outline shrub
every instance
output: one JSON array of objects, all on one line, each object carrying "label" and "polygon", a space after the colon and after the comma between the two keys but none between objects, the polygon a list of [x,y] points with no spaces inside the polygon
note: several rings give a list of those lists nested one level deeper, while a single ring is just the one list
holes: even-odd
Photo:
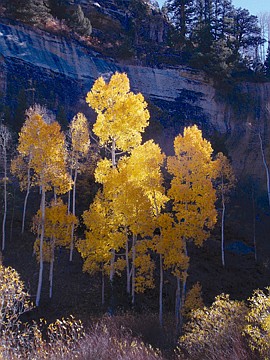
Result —
[{"label": "shrub", "polygon": [[248,339],[249,345],[252,350],[256,353],[260,354],[263,359],[270,359],[270,288],[266,288],[266,293],[261,290],[256,290],[253,295],[249,300],[249,311],[246,317],[247,323],[244,329],[244,332]]},{"label": "shrub", "polygon": [[[104,318],[95,325],[90,328],[86,336],[79,344],[79,359],[96,360],[130,360],[128,359],[137,360],[160,360],[162,359],[159,353],[153,349],[150,345],[146,345],[140,340],[133,337],[130,331],[122,327],[117,326],[114,322],[114,318]],[[71,352],[70,355],[65,360],[70,360],[74,359]]]},{"label": "shrub", "polygon": [[192,314],[190,322],[186,324],[184,328],[185,334],[180,339],[178,350],[181,357],[184,353],[189,358],[193,360],[198,359],[210,359],[214,360],[219,359],[248,359],[247,351],[242,333],[244,326],[245,316],[247,312],[247,308],[242,302],[230,300],[228,295],[223,294],[216,297],[215,301],[209,308],[205,307],[197,310]]},{"label": "shrub", "polygon": [[0,264],[0,353],[4,358],[8,358],[10,352],[15,353],[19,351],[20,343],[17,335],[20,334],[23,338],[25,333],[21,328],[21,324],[19,317],[24,313],[30,310],[32,307],[30,302],[28,293],[24,289],[24,285],[16,271],[10,267],[5,267]]},{"label": "shrub", "polygon": [[203,308],[202,289],[202,287],[197,281],[187,293],[182,312],[185,318],[190,318],[192,313],[194,310]]},{"label": "shrub", "polygon": [[131,359],[136,360],[154,360],[161,359],[160,355],[149,346],[144,344],[141,340],[134,338],[128,330],[114,322],[114,318],[105,318],[90,328],[88,334],[85,334],[83,327],[80,321],[76,321],[72,316],[66,319],[57,320],[53,323],[47,326],[45,321],[41,320],[40,323],[22,323],[19,318],[24,313],[32,309],[28,294],[24,289],[24,285],[15,269],[0,265],[0,359],[16,360],[21,359],[41,360],[52,359],[56,360],[61,359],[69,360],[78,359],[108,360],[112,359],[123,360]]}]

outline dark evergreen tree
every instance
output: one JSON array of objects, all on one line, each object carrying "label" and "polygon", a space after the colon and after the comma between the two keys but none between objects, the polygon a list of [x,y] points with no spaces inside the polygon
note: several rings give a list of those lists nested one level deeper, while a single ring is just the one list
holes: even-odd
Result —
[{"label": "dark evergreen tree", "polygon": [[190,0],[168,0],[166,3],[166,7],[168,14],[172,21],[175,27],[180,33],[181,38],[184,40],[187,38],[190,32],[191,28],[192,21],[194,13],[194,4],[193,6],[194,1]]},{"label": "dark evergreen tree", "polygon": [[48,3],[51,10],[52,15],[57,18],[61,20],[66,18],[68,9],[70,6],[74,5],[74,1],[68,0],[48,0]]},{"label": "dark evergreen tree", "polygon": [[80,5],[76,5],[78,6],[72,6],[67,13],[67,22],[70,28],[81,35],[87,36],[91,35],[92,31],[92,28],[90,20],[86,17]]},{"label": "dark evergreen tree", "polygon": [[7,7],[6,14],[11,17],[24,22],[34,24],[38,24],[46,22],[51,16],[50,11],[47,0],[9,0],[7,3]]},{"label": "dark evergreen tree", "polygon": [[270,46],[268,45],[267,55],[265,61],[264,65],[265,67],[265,74],[269,79],[270,77]]},{"label": "dark evergreen tree", "polygon": [[247,9],[238,8],[233,10],[233,16],[232,20],[231,34],[232,44],[236,53],[241,49],[246,49],[249,47],[256,47],[258,43],[262,40],[260,34],[260,29],[258,25],[258,20],[256,16],[250,14]]}]

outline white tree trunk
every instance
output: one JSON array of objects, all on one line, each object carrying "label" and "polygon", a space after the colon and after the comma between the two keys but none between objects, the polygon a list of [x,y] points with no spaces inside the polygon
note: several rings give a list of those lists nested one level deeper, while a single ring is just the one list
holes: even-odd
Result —
[{"label": "white tree trunk", "polygon": [[221,228],[221,248],[222,262],[222,266],[225,267],[225,260],[224,243],[224,231],[225,213],[225,209],[226,211],[225,205],[224,188],[224,182],[223,175],[222,173],[221,179],[222,183],[221,184],[221,191],[222,207],[222,211]]},{"label": "white tree trunk", "polygon": [[161,329],[163,326],[163,261],[162,254],[160,254],[160,278],[159,295],[159,322]]},{"label": "white tree trunk", "polygon": [[31,182],[30,175],[30,166],[28,166],[27,175],[27,189],[24,201],[23,214],[22,223],[22,227],[21,231],[22,235],[24,233],[25,225],[25,220],[27,204],[28,198],[30,191],[30,180]]},{"label": "white tree trunk", "polygon": [[[115,249],[112,249],[111,251],[112,255],[111,260],[110,279],[111,284],[113,281],[114,276],[115,272],[114,266],[115,258]],[[115,140],[113,140],[112,143],[112,165],[114,169],[116,166],[116,151]]]},{"label": "white tree trunk", "polygon": [[[78,171],[77,167],[75,168],[74,179],[73,191],[72,206],[72,213],[75,217],[76,213],[76,184]],[[69,261],[71,262],[73,259],[74,241],[74,230],[75,226],[73,222],[72,224],[71,233],[70,251]]]},{"label": "white tree trunk", "polygon": [[6,144],[4,144],[3,149],[4,170],[4,210],[2,226],[2,251],[6,250],[5,249],[6,231],[6,225],[7,207],[7,157]]},{"label": "white tree trunk", "polygon": [[135,247],[136,241],[136,235],[133,234],[132,245],[132,291],[131,295],[132,297],[132,305],[136,304],[135,303],[135,263],[136,251]]},{"label": "white tree trunk", "polygon": [[176,334],[177,336],[180,332],[181,324],[181,293],[180,282],[180,278],[178,277],[176,277],[177,285],[176,289],[175,302],[175,318],[176,330]]},{"label": "white tree trunk", "polygon": [[263,145],[261,134],[259,131],[259,134],[260,146],[262,158],[265,169],[267,181],[267,190],[268,198],[269,208],[270,206],[270,180],[269,169],[265,156]]},{"label": "white tree trunk", "polygon": [[225,260],[224,243],[224,229],[225,213],[225,202],[224,195],[222,192],[222,214],[221,231],[221,245],[222,261],[222,266],[225,267]]},{"label": "white tree trunk", "polygon": [[[186,288],[188,273],[187,275],[187,270],[185,270],[184,273],[183,282],[182,291],[181,304],[181,308],[182,308],[185,302],[186,294]],[[187,243],[185,237],[183,240],[184,244],[184,248],[185,254],[188,258]]]},{"label": "white tree trunk", "polygon": [[43,275],[43,243],[44,239],[45,223],[45,190],[43,185],[41,188],[41,225],[40,244],[40,253],[39,272],[38,285],[36,297],[36,305],[38,308],[40,301],[41,294]]},{"label": "white tree trunk", "polygon": [[254,186],[252,186],[252,199],[253,217],[253,239],[254,253],[254,257],[256,264],[257,262],[257,250],[256,233],[256,216],[255,205],[255,201]]},{"label": "white tree trunk", "polygon": [[130,280],[131,276],[129,260],[129,251],[128,240],[128,236],[126,236],[126,248],[125,252],[126,262],[126,275],[127,279],[126,290],[128,295],[130,295]]},{"label": "white tree trunk", "polygon": [[53,238],[52,241],[51,258],[50,264],[49,279],[49,285],[50,283],[49,290],[49,297],[51,300],[53,293],[53,283],[54,265],[54,261],[55,243],[55,238]]}]

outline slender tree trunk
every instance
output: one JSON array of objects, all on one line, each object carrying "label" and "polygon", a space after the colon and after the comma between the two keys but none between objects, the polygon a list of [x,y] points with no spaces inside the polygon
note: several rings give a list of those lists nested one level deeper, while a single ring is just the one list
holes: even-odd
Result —
[{"label": "slender tree trunk", "polygon": [[259,132],[259,136],[261,152],[263,162],[265,169],[267,181],[267,187],[268,201],[270,207],[270,177],[268,164],[267,164],[264,151],[262,139],[260,131]]},{"label": "slender tree trunk", "polygon": [[225,267],[225,260],[224,243],[224,228],[225,212],[225,205],[224,196],[222,193],[222,214],[221,231],[221,246],[222,262],[222,266]]},{"label": "slender tree trunk", "polygon": [[163,261],[162,254],[160,254],[160,278],[159,295],[159,322],[161,329],[163,326]]},{"label": "slender tree trunk", "polygon": [[175,299],[175,317],[176,331],[176,335],[177,337],[180,333],[181,323],[181,291],[180,282],[180,278],[178,275],[176,278],[177,283]]},{"label": "slender tree trunk", "polygon": [[30,191],[30,184],[31,186],[30,180],[31,182],[30,175],[30,166],[28,166],[27,175],[27,189],[24,201],[23,213],[22,224],[21,234],[23,234],[24,233],[25,225],[26,210],[27,206],[28,198]]},{"label": "slender tree trunk", "polygon": [[114,138],[112,141],[112,149],[111,153],[112,157],[112,165],[114,169],[116,166],[116,143]]},{"label": "slender tree trunk", "polygon": [[54,264],[54,260],[55,244],[55,237],[53,237],[52,241],[51,258],[50,265],[49,280],[50,286],[49,293],[49,297],[51,300],[53,293],[53,280]]},{"label": "slender tree trunk", "polygon": [[110,304],[109,313],[112,314],[114,313],[114,280],[115,270],[114,266],[115,262],[115,250],[113,249],[112,248],[111,252],[110,277],[110,290],[111,288]]},{"label": "slender tree trunk", "polygon": [[[187,270],[185,270],[183,276],[183,282],[182,291],[181,304],[181,308],[182,308],[185,302],[186,294],[186,288],[188,273],[187,275]],[[185,254],[188,258],[188,255],[186,239],[184,237],[183,241],[184,243],[184,248]]]},{"label": "slender tree trunk", "polygon": [[6,235],[6,225],[7,207],[7,155],[6,146],[4,143],[3,150],[4,168],[4,210],[2,226],[2,251],[6,250],[5,249]]},{"label": "slender tree trunk", "polygon": [[[68,193],[68,200],[67,207],[68,215],[70,214],[71,198],[71,190],[69,190]],[[70,171],[70,177],[72,180],[73,173],[72,168]]]},{"label": "slender tree trunk", "polygon": [[111,259],[110,263],[111,261],[110,272],[110,281],[112,282],[114,278],[115,270],[114,266],[115,260],[115,251],[113,248],[111,251]]},{"label": "slender tree trunk", "polygon": [[256,218],[255,203],[254,186],[252,186],[252,199],[253,217],[253,237],[254,255],[255,261],[257,264],[257,251],[256,234]]},{"label": "slender tree trunk", "polygon": [[[111,259],[110,274],[110,278],[111,296],[111,312],[115,311],[114,310],[114,284],[115,266],[114,267],[115,259],[115,249],[111,249],[111,255],[112,253]],[[111,153],[112,159],[112,165],[114,169],[116,166],[116,146],[115,141],[113,138],[112,145],[112,149]]]},{"label": "slender tree trunk", "polygon": [[224,188],[223,175],[222,175],[221,179],[222,181],[222,185],[221,183],[222,188],[221,189],[222,205],[222,209],[221,234],[221,246],[222,262],[222,266],[225,267],[225,260],[224,243],[224,231],[225,213],[226,208],[225,205]]},{"label": "slender tree trunk", "polygon": [[[77,167],[75,168],[74,179],[73,191],[72,208],[72,213],[75,217],[76,213],[76,184],[78,171]],[[69,261],[71,262],[73,258],[74,240],[74,231],[75,225],[76,224],[72,223],[71,234],[70,252],[70,254]]]},{"label": "slender tree trunk", "polygon": [[132,295],[132,305],[136,304],[135,303],[135,263],[136,251],[135,247],[136,241],[136,235],[133,234],[132,243]]},{"label": "slender tree trunk", "polygon": [[129,249],[128,240],[128,236],[126,233],[126,247],[125,251],[126,263],[126,271],[127,281],[126,290],[128,295],[130,295],[130,281],[131,275],[130,271],[129,256]]},{"label": "slender tree trunk", "polygon": [[39,272],[38,285],[36,297],[36,305],[38,308],[40,301],[41,294],[43,275],[43,244],[44,240],[45,224],[45,193],[44,184],[41,188],[41,225],[40,244],[40,253]]}]

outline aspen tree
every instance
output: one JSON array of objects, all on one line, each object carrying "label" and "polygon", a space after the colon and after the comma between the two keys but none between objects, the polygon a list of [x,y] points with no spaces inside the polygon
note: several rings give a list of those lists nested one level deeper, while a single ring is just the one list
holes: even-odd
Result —
[{"label": "aspen tree", "polygon": [[11,133],[7,126],[3,124],[0,124],[0,159],[2,160],[3,164],[3,174],[4,196],[4,210],[2,224],[2,251],[6,250],[5,249],[6,237],[6,227],[7,207],[8,207],[7,202],[7,194],[8,172],[8,151],[10,150],[11,146],[12,136],[11,138]]},{"label": "aspen tree", "polygon": [[[164,180],[161,171],[161,167],[164,163],[165,157],[158,145],[153,142],[153,139],[143,144],[132,150],[128,163],[128,172],[130,180],[139,185],[151,202],[153,220],[158,228],[160,223],[158,223],[161,212],[168,200],[168,198],[165,194],[165,190],[163,184]],[[160,308],[160,324],[162,327],[162,302],[163,280],[163,269],[162,262],[163,264],[162,254],[160,254],[160,302],[159,300]]]},{"label": "aspen tree", "polygon": [[[107,200],[110,205],[117,232],[123,234],[119,238],[122,242],[118,244],[118,249],[125,247],[125,256],[127,279],[127,293],[132,295],[132,304],[135,300],[135,293],[138,283],[136,276],[135,262],[140,267],[140,259],[136,259],[140,253],[142,258],[141,252],[136,253],[136,249],[139,237],[139,242],[142,242],[144,237],[152,234],[154,230],[153,219],[153,208],[150,200],[143,188],[135,182],[130,173],[130,166],[129,162],[132,156],[128,157],[122,157],[117,164],[117,168],[113,168],[110,162],[106,159],[99,162],[95,173],[97,180],[103,184],[103,195]],[[115,264],[116,267],[122,260],[118,259],[118,264]],[[149,263],[149,270],[153,266]],[[139,270],[146,274],[146,270]]]},{"label": "aspen tree", "polygon": [[116,72],[107,84],[102,77],[98,78],[94,84],[90,92],[87,93],[86,102],[97,112],[97,119],[93,127],[93,132],[99,139],[100,144],[107,147],[111,153],[112,161],[112,165],[116,167],[116,158],[117,152],[122,151],[127,152],[141,143],[142,139],[141,134],[148,125],[149,113],[146,109],[147,105],[142,94],[134,94],[130,89],[129,79],[125,73],[121,74]]},{"label": "aspen tree", "polygon": [[[56,248],[61,247],[70,247],[70,238],[71,230],[78,222],[77,218],[72,214],[68,214],[67,209],[67,205],[65,205],[61,199],[54,200],[54,198],[49,205],[45,210],[45,228],[44,232],[43,255],[43,262],[50,262],[49,281],[50,285],[49,290],[49,297],[52,298],[53,288],[53,276],[55,256],[55,252]],[[41,211],[39,210],[34,218],[32,230],[38,235],[34,245],[35,253],[37,257],[38,261],[40,261],[40,243],[39,234],[41,226]]]},{"label": "aspen tree", "polygon": [[[195,124],[194,126],[185,128],[183,136],[178,134],[174,142],[175,156],[168,157],[167,165],[168,171],[173,177],[171,182],[171,186],[168,192],[168,196],[173,200],[173,208],[179,227],[179,235],[182,238],[186,255],[187,255],[187,241],[192,241],[198,246],[202,246],[203,242],[208,238],[210,229],[212,229],[216,222],[217,214],[215,207],[216,196],[212,181],[215,177],[215,173],[214,162],[211,157],[213,151],[210,142],[202,138],[202,133]],[[186,292],[186,282],[187,274],[183,274],[181,306],[183,306]],[[180,286],[179,276],[177,282],[177,287]],[[176,302],[180,303],[178,296]],[[176,292],[180,295],[180,290]]]},{"label": "aspen tree", "polygon": [[27,206],[28,198],[30,191],[31,186],[34,186],[34,180],[32,176],[31,175],[31,170],[29,162],[25,162],[27,161],[20,155],[19,155],[12,159],[11,166],[11,170],[12,174],[16,176],[18,178],[20,186],[20,190],[22,191],[26,190],[26,194],[25,194],[23,210],[22,221],[22,226],[21,231],[22,235],[24,233],[25,225],[25,219]]},{"label": "aspen tree", "polygon": [[[26,191],[24,202],[22,221],[22,226],[21,233],[24,234],[25,225],[25,221],[28,199],[30,192],[30,188],[35,185],[37,185],[35,181],[35,177],[33,173],[33,169],[31,169],[31,162],[32,152],[34,149],[35,144],[34,143],[29,147],[27,156],[19,154],[12,160],[11,166],[11,170],[14,175],[19,179],[20,187],[21,191],[27,190]],[[37,114],[41,116],[44,121],[49,124],[54,121],[53,116],[48,110],[47,108],[42,106],[38,104],[34,104],[33,106],[27,109],[25,113],[26,119],[30,119]]]},{"label": "aspen tree", "polygon": [[185,250],[185,244],[181,235],[180,225],[174,219],[173,215],[169,213],[165,213],[158,216],[157,223],[159,231],[159,235],[155,235],[154,240],[154,247],[156,251],[160,256],[160,275],[159,298],[159,320],[161,328],[163,324],[163,275],[164,269],[170,270],[176,278],[177,282],[175,309],[176,323],[178,328],[180,325],[181,318],[179,318],[180,310],[182,308],[181,297],[180,281],[185,279],[189,265],[189,258]]},{"label": "aspen tree", "polygon": [[56,193],[65,193],[71,188],[71,180],[66,169],[66,152],[64,135],[61,131],[60,126],[57,122],[46,122],[38,113],[34,113],[29,117],[27,118],[19,134],[19,138],[18,153],[24,157],[28,157],[30,162],[30,166],[36,178],[37,184],[41,189],[41,203],[40,207],[41,213],[40,251],[40,257],[39,276],[36,300],[36,305],[39,306],[42,285],[43,271],[43,247],[45,228],[45,200],[46,192],[54,188]]},{"label": "aspen tree", "polygon": [[102,273],[102,306],[104,303],[104,276],[110,274],[111,262],[112,255],[111,250],[113,248],[119,250],[125,240],[124,234],[117,231],[117,227],[115,224],[115,217],[112,212],[111,203],[104,196],[103,192],[98,191],[93,203],[90,205],[89,210],[85,211],[83,215],[83,219],[86,227],[85,236],[85,240],[79,240],[77,243],[77,247],[84,261],[83,267],[83,271],[93,274],[99,271]]},{"label": "aspen tree", "polygon": [[225,218],[226,202],[228,202],[228,197],[231,190],[235,187],[236,179],[231,165],[227,157],[222,153],[218,153],[216,157],[216,176],[215,185],[217,192],[217,194],[221,201],[222,206],[221,227],[221,252],[222,264],[224,268],[225,266],[224,242],[224,226]]},{"label": "aspen tree", "polygon": [[[96,80],[91,90],[87,95],[86,102],[94,109],[97,114],[97,118],[93,128],[93,132],[99,139],[100,145],[105,146],[111,155],[111,161],[113,169],[117,166],[116,156],[124,152],[128,152],[133,148],[139,145],[142,140],[141,134],[148,125],[149,113],[146,109],[147,105],[142,94],[135,94],[130,91],[129,79],[125,73],[121,74],[116,72],[107,84],[101,76]],[[112,287],[114,274],[115,249],[111,249],[113,255],[111,264],[110,281]]]},{"label": "aspen tree", "polygon": [[[82,163],[86,156],[89,150],[90,142],[87,118],[82,113],[78,113],[72,120],[69,129],[71,141],[70,157],[71,165],[71,169],[74,171],[73,182],[72,211],[73,216],[76,216],[76,185],[78,173],[80,171],[82,171],[83,165]],[[74,240],[74,224],[71,231],[70,254],[69,260],[72,261],[73,254]]]},{"label": "aspen tree", "polygon": [[269,166],[267,162],[265,151],[265,147],[264,146],[262,137],[260,129],[259,128],[258,137],[259,135],[260,149],[262,157],[263,164],[265,169],[266,177],[267,192],[268,198],[268,202],[270,208],[270,173]]},{"label": "aspen tree", "polygon": [[[162,184],[163,180],[161,172],[161,165],[163,164],[165,156],[161,152],[161,148],[151,140],[142,145],[132,150],[129,157],[122,157],[118,162],[117,169],[114,169],[108,160],[104,160],[98,163],[95,175],[97,181],[103,184],[103,190],[107,197],[112,202],[112,206],[120,221],[119,226],[123,230],[126,235],[125,253],[127,278],[127,293],[132,295],[132,303],[134,303],[135,291],[141,291],[148,286],[152,286],[151,281],[152,264],[149,257],[150,242],[143,239],[148,236],[152,237],[155,226],[155,219],[159,214],[168,199],[165,195],[165,191]],[[148,264],[149,273],[148,275],[146,269]],[[149,244],[148,251],[146,247],[147,242]],[[143,249],[145,249],[145,253],[143,255]]]}]

